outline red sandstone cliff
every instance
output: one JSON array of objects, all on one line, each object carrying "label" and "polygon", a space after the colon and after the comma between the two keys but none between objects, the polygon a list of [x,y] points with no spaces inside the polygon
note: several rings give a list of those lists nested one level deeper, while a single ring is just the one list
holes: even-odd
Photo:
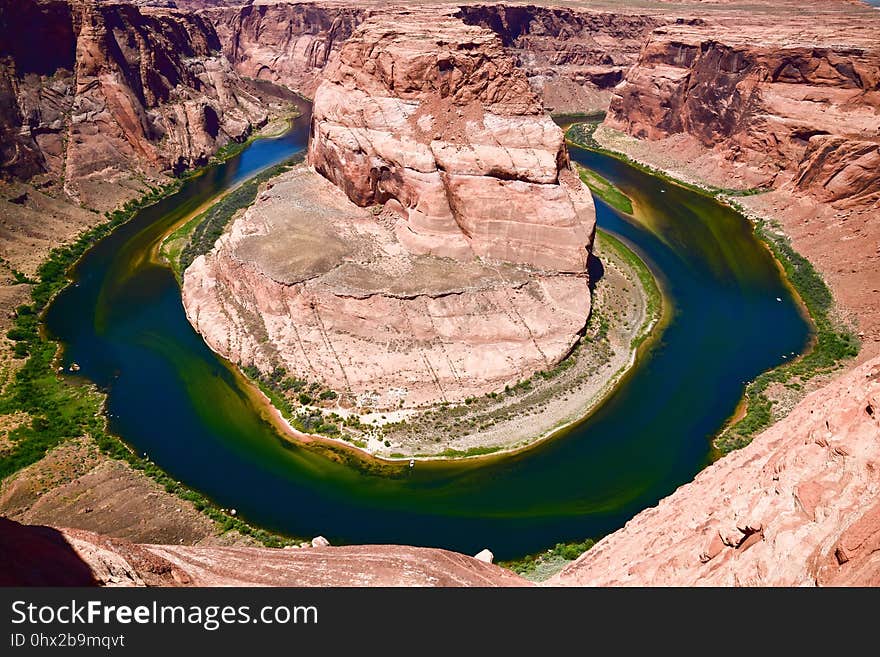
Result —
[{"label": "red sandstone cliff", "polygon": [[771,192],[739,199],[749,210],[779,223],[797,250],[809,259],[827,279],[844,314],[856,320],[863,343],[862,359],[880,354],[880,223],[875,220],[880,207],[880,48],[875,37],[880,29],[880,14],[857,7],[839,15],[831,4],[826,8],[806,7],[803,13],[774,17],[772,30],[767,30],[767,16],[747,14],[724,16],[698,25],[675,24],[657,28],[648,38],[636,63],[616,89],[605,124],[643,140],[645,144],[625,144],[612,136],[613,147],[625,149],[631,156],[697,181],[706,181],[721,188],[767,187]]},{"label": "red sandstone cliff", "polygon": [[643,511],[555,576],[549,583],[561,585],[759,585],[763,586],[840,585],[880,585],[880,428],[880,359],[873,359],[804,399],[790,415],[754,439],[750,445],[721,459],[653,508]]},{"label": "red sandstone cliff", "polygon": [[487,257],[561,272],[584,273],[595,223],[591,197],[571,169],[560,129],[544,113],[539,97],[531,89],[523,72],[506,53],[499,38],[487,30],[465,24],[443,12],[424,10],[377,16],[362,24],[325,73],[314,100],[308,162],[343,190],[359,206],[391,202],[407,221],[398,227],[398,238],[411,252],[456,257]]},{"label": "red sandstone cliff", "polygon": [[318,85],[318,76],[332,55],[337,51],[368,12],[366,8],[342,4],[282,3],[281,4],[220,8],[204,12],[204,17],[214,25],[226,56],[240,75],[252,78],[264,79],[297,90],[310,98]]},{"label": "red sandstone cliff", "polygon": [[160,171],[202,163],[222,145],[247,134],[253,125],[265,121],[271,106],[235,74],[220,51],[220,43],[211,24],[199,15],[160,9],[140,9],[131,5],[57,1],[21,2],[5,0],[0,4],[3,28],[0,50],[0,172],[25,179],[44,173],[49,182],[61,181],[68,197],[92,207],[112,207],[124,186],[139,187],[144,179],[155,180]]},{"label": "red sandstone cliff", "polygon": [[653,30],[637,61],[615,93],[606,123],[638,137],[655,140],[681,133],[694,137],[704,148],[716,151],[721,166],[742,164],[752,171],[751,183],[769,187],[790,183],[794,190],[809,194],[822,201],[846,200],[861,204],[880,200],[880,50],[865,32],[878,24],[853,25],[844,36],[834,30],[804,32],[800,22],[778,24],[770,35],[763,26],[718,24],[670,25]]},{"label": "red sandstone cliff", "polygon": [[505,47],[516,56],[518,65],[526,72],[532,87],[542,96],[545,107],[555,112],[583,112],[604,111],[610,102],[612,89],[620,82],[625,71],[636,62],[642,45],[652,29],[670,21],[668,17],[635,13],[623,9],[619,12],[599,11],[585,7],[576,9],[529,5],[475,4],[461,6],[459,15],[465,23],[489,28],[499,35]]},{"label": "red sandstone cliff", "polygon": [[[548,109],[559,112],[604,111],[610,101],[611,89],[620,81],[625,70],[636,61],[640,49],[650,30],[671,20],[665,16],[528,5],[475,4],[461,6],[457,14],[465,23],[490,29],[499,35],[505,48],[515,56],[518,66],[525,71],[534,90],[539,93]],[[358,25],[370,15],[383,10],[369,3],[359,6],[336,2],[316,3],[291,2],[241,7],[217,7],[203,14],[215,26],[226,56],[241,75],[268,80],[291,87],[311,97],[317,87],[320,71]]]}]

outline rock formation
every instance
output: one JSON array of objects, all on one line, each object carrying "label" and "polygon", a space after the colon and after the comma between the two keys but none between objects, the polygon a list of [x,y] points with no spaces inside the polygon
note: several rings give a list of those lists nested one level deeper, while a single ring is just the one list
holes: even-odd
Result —
[{"label": "rock formation", "polygon": [[269,81],[289,87],[309,97],[313,97],[321,71],[367,13],[367,9],[344,4],[280,3],[281,4],[223,8],[208,11],[203,14],[215,27],[225,55],[240,75]]},{"label": "rock formation", "polygon": [[496,32],[507,49],[515,55],[518,64],[526,73],[533,89],[540,94],[546,107],[552,111],[580,113],[607,110],[613,88],[621,81],[626,70],[637,61],[639,52],[649,32],[654,28],[672,20],[667,16],[630,13],[626,10],[611,12],[582,8],[575,9],[529,5],[475,4],[462,6],[458,14],[466,23],[486,27]]},{"label": "rock formation", "polygon": [[755,24],[734,26],[705,23],[670,25],[653,30],[637,62],[614,94],[607,123],[635,136],[655,140],[681,133],[694,137],[704,148],[713,149],[733,167],[741,163],[753,171],[752,182],[766,187],[792,181],[795,188],[826,202],[846,198],[860,203],[867,194],[880,199],[880,132],[880,49],[861,42],[859,27],[850,28],[844,45],[836,31],[804,35],[800,23],[782,24],[770,34]]},{"label": "rock formation", "polygon": [[594,227],[592,200],[570,168],[561,132],[543,111],[540,101],[495,34],[437,12],[421,12],[378,16],[361,25],[326,72],[315,97],[308,163],[346,192],[351,200],[362,206],[392,202],[407,221],[397,226],[398,239],[412,252],[457,258],[478,256],[562,272],[583,273]]},{"label": "rock formation", "polygon": [[530,583],[502,568],[468,556],[438,549],[397,546],[362,546],[279,549],[236,547],[203,547],[137,544],[81,530],[22,525],[0,517],[0,586],[277,586],[526,586]]},{"label": "rock formation", "polygon": [[144,179],[157,181],[159,172],[201,163],[228,141],[246,136],[254,124],[265,122],[270,105],[234,73],[220,52],[220,43],[211,24],[196,14],[115,4],[45,0],[24,3],[4,0],[0,5],[5,25],[0,47],[0,172],[26,180],[43,173],[49,182],[63,181],[63,191],[78,203],[100,208],[113,207],[125,187],[142,187]]},{"label": "rock formation", "polygon": [[549,581],[561,585],[708,585],[723,586],[880,585],[880,469],[880,359],[873,359],[804,399],[787,417],[754,439],[750,445],[721,459],[657,505],[640,513],[620,530],[608,536]]},{"label": "rock formation", "polygon": [[596,221],[591,197],[570,167],[561,131],[545,114],[526,79],[491,31],[466,25],[444,12],[376,16],[361,24],[328,69],[315,97],[308,162],[347,193],[349,202],[337,189],[302,168],[280,177],[231,228],[212,253],[195,261],[185,274],[184,299],[189,318],[213,349],[241,364],[255,364],[266,372],[279,364],[300,378],[317,381],[356,398],[357,404],[389,409],[462,399],[500,389],[553,365],[570,352],[590,312],[586,265]]},{"label": "rock formation", "polygon": [[825,275],[841,305],[858,320],[864,359],[880,353],[880,256],[880,224],[874,220],[880,207],[880,48],[877,44],[880,16],[876,11],[840,4],[774,18],[772,31],[766,28],[766,15],[736,14],[694,24],[670,24],[655,29],[612,99],[606,125],[654,143],[649,148],[630,147],[629,154],[650,164],[725,188],[765,187],[770,193],[740,199],[740,203],[762,216],[778,221],[795,245]]}]

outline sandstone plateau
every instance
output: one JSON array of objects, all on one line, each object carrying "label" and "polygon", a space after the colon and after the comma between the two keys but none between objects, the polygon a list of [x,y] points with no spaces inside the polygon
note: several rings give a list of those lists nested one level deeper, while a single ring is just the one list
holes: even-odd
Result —
[{"label": "sandstone plateau", "polygon": [[590,305],[587,263],[596,224],[592,198],[571,168],[562,135],[495,34],[441,11],[422,11],[377,15],[361,23],[326,70],[315,95],[308,161],[339,190],[302,167],[275,180],[208,255],[196,260],[184,276],[184,301],[190,320],[216,351],[240,363],[271,371],[277,364],[304,380],[314,380],[354,397],[359,405],[393,409],[440,401],[457,401],[503,388],[557,363],[570,352],[586,322]]}]

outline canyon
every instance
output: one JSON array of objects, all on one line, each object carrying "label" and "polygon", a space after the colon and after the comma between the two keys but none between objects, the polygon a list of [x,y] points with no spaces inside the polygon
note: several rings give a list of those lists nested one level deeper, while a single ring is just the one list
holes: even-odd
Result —
[{"label": "canyon", "polygon": [[[420,390],[404,374],[414,359],[404,356],[386,373],[363,367],[377,359],[368,349],[346,369],[326,347],[316,318],[309,338],[335,388],[369,391],[368,378],[390,388],[412,387],[410,403],[480,394],[555,361],[569,349],[589,309],[584,263],[591,236],[589,195],[564,190],[567,166],[560,136],[543,118],[543,111],[608,111],[598,143],[686,180],[736,193],[761,187],[765,193],[735,197],[748,213],[772,220],[827,278],[844,318],[857,325],[863,345],[856,368],[805,398],[786,418],[608,537],[551,580],[556,585],[878,585],[877,461],[880,330],[880,223],[880,90],[877,12],[851,3],[786,3],[742,9],[728,2],[696,6],[658,3],[627,10],[599,3],[563,8],[481,3],[452,9],[467,36],[452,45],[481,41],[513,82],[499,86],[483,79],[484,96],[463,100],[439,55],[424,58],[452,81],[432,80],[452,95],[425,101],[417,73],[388,70],[378,53],[370,60],[371,40],[410,51],[431,45],[391,39],[369,17],[385,13],[374,5],[183,3],[173,7],[47,0],[30,4],[5,1],[0,10],[9,37],[0,41],[0,151],[4,306],[13,307],[24,300],[27,286],[13,284],[13,270],[32,274],[49,249],[102,220],[99,213],[171,179],[170,174],[208,161],[215,152],[289,110],[293,89],[317,101],[310,163],[328,179],[300,169],[278,180],[189,275],[185,288],[197,324],[218,352],[268,367],[276,351],[201,323],[227,313],[190,275],[207,276],[247,291],[247,304],[262,304],[261,316],[281,318],[295,302],[299,314],[348,320],[366,314],[374,319],[364,332],[375,339],[375,319],[415,308],[414,294],[436,307],[412,313],[426,345],[441,332],[426,320],[442,315],[455,324],[494,297],[496,314],[487,316],[497,353],[486,357],[482,342],[451,358],[435,343],[427,358],[452,364]],[[134,535],[130,544],[77,530],[32,529],[4,524],[3,535],[45,547],[25,558],[71,549],[87,566],[82,583],[143,584],[268,583],[266,574],[250,564],[263,560],[293,584],[341,584],[359,571],[367,584],[526,584],[506,571],[448,553],[387,546],[289,550],[152,545],[162,536]],[[530,233],[527,250],[513,240],[494,243],[458,215],[457,184],[492,177],[501,189],[554,188],[572,202],[563,251],[557,240]],[[266,210],[290,201],[294,185],[310,190],[283,228],[304,229],[308,211],[329,217],[302,239],[315,239],[293,271],[279,271],[277,260],[251,258],[277,219]],[[407,290],[375,285],[374,271],[332,280],[330,269],[357,265],[375,240],[386,252],[380,266],[403,276]],[[528,117],[516,130],[502,130],[503,148],[487,140],[496,116]],[[476,351],[497,369],[456,377],[462,359]],[[526,337],[545,317],[547,304],[577,309],[572,315],[557,313],[534,341]],[[474,264],[474,255],[506,260],[510,267],[489,271]],[[457,110],[484,129],[459,135]],[[498,153],[512,148],[529,152],[527,166]],[[293,333],[273,319],[276,340],[287,345]],[[430,212],[413,213],[408,200],[432,199]],[[48,514],[28,520],[64,526],[62,516]],[[507,359],[496,335],[502,334],[519,356]],[[420,103],[448,122],[421,120]],[[515,236],[520,227],[507,215],[497,219]],[[45,33],[18,38],[31,23],[45,28]],[[302,289],[321,286],[317,300],[302,298]],[[522,322],[497,310],[517,306]],[[481,212],[504,205],[491,195]],[[403,99],[391,104],[388,82]],[[454,273],[464,280],[439,288]],[[486,385],[461,385],[480,376]],[[365,377],[352,386],[350,371]],[[465,333],[483,335],[475,323]],[[383,112],[394,104],[393,122]]]},{"label": "canyon", "polygon": [[[6,2],[2,9],[8,36],[3,45],[4,132],[2,162],[3,173],[21,179],[37,179],[47,185],[61,184],[60,193],[80,205],[101,210],[111,209],[129,194],[161,181],[161,172],[176,171],[204,163],[222,146],[246,136],[255,126],[266,122],[272,104],[232,71],[228,61],[220,55],[216,31],[199,15],[121,5],[55,2],[35,3]],[[34,35],[27,26],[35,24],[40,32]],[[55,42],[55,49],[44,49],[45,42]]]}]

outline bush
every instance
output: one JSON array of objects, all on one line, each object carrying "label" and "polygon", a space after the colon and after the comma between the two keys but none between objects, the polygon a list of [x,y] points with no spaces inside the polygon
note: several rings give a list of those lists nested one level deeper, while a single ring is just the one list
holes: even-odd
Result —
[{"label": "bush", "polygon": [[291,390],[298,392],[304,388],[306,384],[306,382],[296,378],[289,377],[282,380],[279,385],[281,389],[286,391]]}]

